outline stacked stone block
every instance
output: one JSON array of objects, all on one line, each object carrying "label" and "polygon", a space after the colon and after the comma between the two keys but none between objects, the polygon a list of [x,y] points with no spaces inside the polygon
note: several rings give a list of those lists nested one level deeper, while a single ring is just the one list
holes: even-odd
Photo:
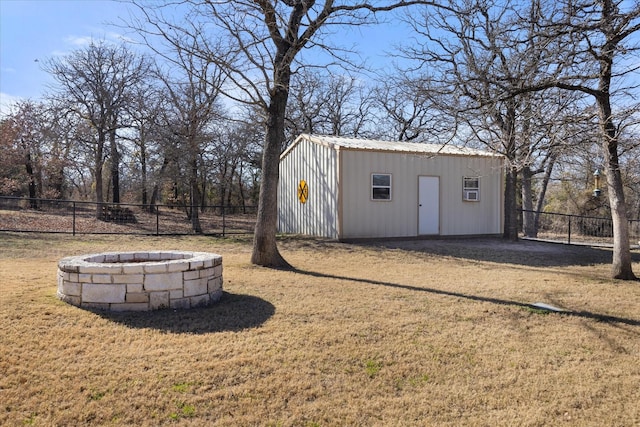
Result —
[{"label": "stacked stone block", "polygon": [[146,311],[167,308],[179,309],[205,306],[218,300],[222,294],[222,256],[216,254],[201,252],[171,251],[152,251],[150,252],[118,252],[69,257],[60,260],[58,267],[58,297],[71,304],[85,308],[113,311]]}]

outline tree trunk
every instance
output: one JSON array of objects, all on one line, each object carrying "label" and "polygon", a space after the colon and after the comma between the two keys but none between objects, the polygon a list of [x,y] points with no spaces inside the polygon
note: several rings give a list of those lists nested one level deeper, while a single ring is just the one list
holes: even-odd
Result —
[{"label": "tree trunk", "polygon": [[52,173],[51,180],[51,187],[55,190],[56,198],[61,200],[65,198],[65,189],[64,166],[60,166],[56,167]]},{"label": "tree trunk", "polygon": [[617,279],[630,280],[637,279],[632,270],[632,262],[630,249],[629,232],[629,225],[623,187],[623,182],[620,170],[617,149],[617,141],[615,138],[615,129],[612,124],[608,128],[605,135],[605,140],[603,149],[607,157],[606,167],[607,193],[608,191],[613,227],[613,236],[614,244],[613,249],[612,272],[612,277]]},{"label": "tree trunk", "polygon": [[231,169],[229,175],[225,180],[227,183],[228,188],[226,204],[227,206],[231,206],[232,205],[233,195],[233,179],[235,175],[236,164],[234,162],[231,166]]},{"label": "tree trunk", "polygon": [[238,186],[239,196],[242,208],[242,213],[246,215],[246,206],[244,190],[242,175],[243,175],[243,171],[242,162],[240,165],[240,170],[238,176]]},{"label": "tree trunk", "polygon": [[151,196],[149,204],[149,213],[156,213],[156,206],[158,198],[159,188],[161,182],[169,162],[167,157],[165,157],[162,165],[155,182]]},{"label": "tree trunk", "polygon": [[[614,241],[612,267],[612,277],[617,279],[630,280],[637,279],[632,270],[627,211],[624,194],[624,186],[619,164],[618,149],[618,136],[616,127],[613,122],[610,91],[613,72],[613,54],[616,46],[612,40],[608,40],[603,49],[604,54],[600,59],[600,75],[598,93],[596,100],[598,108],[601,135],[603,139],[603,152],[605,156],[607,185],[613,225],[613,235]],[[611,3],[605,2],[603,9],[603,16],[612,17]]]},{"label": "tree trunk", "polygon": [[225,205],[226,195],[226,185],[223,178],[219,184],[218,186],[219,188],[219,192],[218,190],[219,196],[219,206],[221,206],[221,207]]},{"label": "tree trunk", "polygon": [[25,158],[25,166],[29,181],[28,183],[29,201],[31,209],[38,209],[37,198],[37,186],[36,177],[34,171],[32,157],[28,151]]},{"label": "tree trunk", "polygon": [[542,211],[544,205],[544,201],[546,193],[553,169],[556,159],[556,155],[552,154],[549,159],[549,161],[545,169],[545,173],[542,181],[540,193],[536,204],[535,213],[535,222],[534,220],[535,236],[536,236],[539,229],[540,215]]},{"label": "tree trunk", "polygon": [[147,187],[148,183],[147,172],[146,149],[145,143],[143,141],[140,145],[140,151],[141,173],[141,182],[142,188],[141,201],[144,209],[148,209],[151,213],[153,211],[149,208],[148,201],[148,191]]},{"label": "tree trunk", "polygon": [[120,156],[117,145],[116,138],[116,134],[115,129],[109,132],[110,145],[111,167],[112,188],[113,196],[113,203],[120,203],[119,172]]},{"label": "tree trunk", "polygon": [[103,163],[104,165],[103,153],[105,140],[105,136],[103,132],[99,132],[95,155],[95,181],[96,186],[95,190],[96,194],[96,219],[103,219],[103,205],[104,201],[103,192]]},{"label": "tree trunk", "polygon": [[159,189],[159,185],[156,183],[153,188],[149,201],[148,212],[151,213],[155,213],[157,208],[156,206],[158,198]]},{"label": "tree trunk", "polygon": [[200,234],[202,233],[202,230],[199,218],[199,208],[198,203],[200,199],[197,176],[198,168],[197,159],[193,158],[191,167],[190,190],[190,217],[191,221],[192,229],[195,233]]},{"label": "tree trunk", "polygon": [[518,171],[516,159],[517,159],[516,136],[517,103],[515,99],[512,99],[507,102],[506,109],[503,113],[498,110],[493,112],[495,122],[500,126],[506,160],[507,164],[505,174],[504,203],[504,223],[503,238],[513,241],[518,241],[517,189]]},{"label": "tree trunk", "polygon": [[286,88],[276,87],[272,95],[270,104],[267,111],[267,118],[265,142],[263,149],[262,164],[262,179],[260,189],[257,217],[254,236],[254,241],[251,262],[258,265],[277,268],[291,268],[290,264],[282,257],[278,250],[276,241],[277,225],[277,191],[279,176],[279,165],[282,143],[284,139],[284,120],[288,94],[288,84]]},{"label": "tree trunk", "polygon": [[198,189],[199,193],[199,200],[200,210],[203,214],[204,213],[207,207],[207,178],[206,173],[204,170],[201,174],[201,183]]},{"label": "tree trunk", "polygon": [[513,241],[518,241],[518,236],[517,204],[516,202],[517,182],[517,169],[509,165],[506,171],[504,209],[505,219],[503,235],[504,238]]},{"label": "tree trunk", "polygon": [[614,245],[613,250],[612,273],[612,278],[627,280],[635,280],[636,278],[632,270],[632,263],[630,250],[629,233],[629,223],[626,212],[626,206],[622,189],[622,179],[618,168],[614,169],[609,165],[607,168],[607,185],[612,216]]},{"label": "tree trunk", "polygon": [[548,158],[544,170],[544,175],[540,185],[540,192],[534,207],[533,197],[534,193],[533,188],[532,179],[535,174],[527,165],[522,169],[522,191],[523,215],[523,231],[525,236],[536,238],[539,227],[540,214],[543,208],[546,192],[551,176],[555,161],[555,157],[552,153]]},{"label": "tree trunk", "polygon": [[533,196],[532,181],[533,173],[528,165],[522,169],[522,193],[523,215],[523,231],[525,236],[530,237],[536,237],[535,217],[533,209]]}]

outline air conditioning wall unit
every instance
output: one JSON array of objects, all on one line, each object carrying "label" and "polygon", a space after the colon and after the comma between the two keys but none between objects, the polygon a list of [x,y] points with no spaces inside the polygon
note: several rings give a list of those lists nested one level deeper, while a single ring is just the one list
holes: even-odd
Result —
[{"label": "air conditioning wall unit", "polygon": [[479,201],[479,191],[477,190],[464,190],[464,198],[463,196],[464,201]]}]

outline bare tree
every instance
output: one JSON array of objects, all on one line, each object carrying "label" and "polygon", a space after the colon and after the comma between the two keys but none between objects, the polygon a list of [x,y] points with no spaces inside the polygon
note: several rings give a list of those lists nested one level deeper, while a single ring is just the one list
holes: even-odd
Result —
[{"label": "bare tree", "polygon": [[619,279],[630,280],[637,279],[632,270],[629,236],[629,225],[620,157],[620,141],[626,118],[634,116],[629,111],[637,111],[637,104],[615,108],[614,100],[616,94],[628,96],[637,96],[637,86],[629,85],[623,87],[624,77],[638,72],[638,65],[629,65],[625,60],[629,55],[638,51],[638,45],[632,41],[632,37],[640,32],[640,5],[636,2],[627,3],[621,0],[572,1],[558,3],[563,13],[561,17],[546,22],[546,44],[557,44],[556,60],[548,63],[549,69],[553,70],[553,75],[524,85],[522,91],[539,90],[554,86],[563,89],[588,95],[594,100],[597,112],[599,131],[613,225],[614,243],[612,269],[612,276]]},{"label": "bare tree", "polygon": [[[575,89],[590,94],[595,98],[598,109],[603,151],[605,158],[605,166],[610,206],[611,206],[614,232],[614,246],[612,268],[612,277],[620,279],[628,280],[637,279],[632,270],[629,237],[627,209],[624,192],[624,185],[621,172],[619,156],[619,126],[616,122],[612,105],[612,80],[618,76],[614,70],[614,64],[620,49],[624,49],[623,42],[631,35],[640,31],[640,6],[636,3],[634,9],[625,14],[621,9],[626,6],[620,1],[603,0],[599,2],[600,10],[596,25],[587,20],[572,25],[580,30],[585,53],[598,62],[597,90],[590,86],[579,86],[569,85],[564,88]],[[584,4],[585,10],[589,10],[592,6]],[[594,31],[600,34],[592,35]]]},{"label": "bare tree", "polygon": [[222,108],[219,101],[220,88],[224,79],[218,66],[193,54],[191,50],[176,49],[172,62],[174,66],[162,78],[166,91],[168,101],[173,117],[167,123],[181,148],[181,155],[187,164],[187,171],[189,190],[189,204],[188,215],[191,221],[193,232],[202,233],[198,211],[203,204],[201,199],[205,189],[199,187],[203,152],[206,144],[211,141],[213,120],[221,116]]},{"label": "bare tree", "polygon": [[394,76],[385,76],[375,89],[375,101],[380,111],[377,129],[377,133],[385,138],[398,141],[431,142],[439,141],[447,143],[455,132],[455,125],[453,129],[449,119],[432,99],[438,95],[434,92],[425,90],[423,78],[414,78],[400,70]]},{"label": "bare tree", "polygon": [[528,100],[526,95],[517,96],[521,83],[540,72],[537,63],[542,47],[532,41],[535,37],[531,28],[521,25],[520,17],[523,12],[510,3],[499,3],[489,0],[477,2],[460,2],[450,1],[448,9],[438,9],[420,16],[411,16],[409,21],[423,42],[403,49],[406,56],[417,61],[419,68],[424,69],[423,91],[437,108],[448,113],[451,126],[456,128],[456,137],[471,143],[481,143],[486,147],[506,157],[504,211],[504,237],[515,241],[518,237],[517,186],[518,174],[525,162],[529,144],[525,129],[533,100]]},{"label": "bare tree", "polygon": [[119,119],[121,113],[130,99],[131,90],[148,76],[149,64],[145,58],[136,54],[123,45],[116,46],[103,42],[92,42],[88,47],[74,51],[67,55],[49,59],[44,67],[54,78],[58,85],[58,90],[54,97],[69,106],[70,110],[89,123],[94,130],[96,136],[92,147],[94,162],[93,171],[96,185],[95,193],[98,206],[96,214],[100,219],[104,200],[103,189],[103,170],[105,159],[110,149],[111,157],[114,197],[117,202],[119,195],[119,182],[118,177],[119,155],[116,142],[116,131],[121,125]]},{"label": "bare tree", "polygon": [[90,200],[95,198],[96,191],[95,186],[96,181],[95,174],[95,151],[96,136],[95,131],[89,122],[76,114],[68,110],[68,105],[63,105],[61,111],[67,112],[62,116],[66,122],[65,126],[68,127],[69,157],[73,159],[66,170],[66,176],[72,188],[70,192],[83,200]]},{"label": "bare tree", "polygon": [[[252,257],[252,263],[265,266],[284,267],[290,266],[279,252],[276,244],[277,218],[277,187],[279,176],[279,159],[285,139],[285,118],[292,74],[296,71],[294,66],[303,48],[325,48],[332,55],[338,54],[326,45],[323,30],[333,25],[360,25],[375,20],[375,14],[414,4],[433,4],[429,2],[408,0],[383,2],[352,2],[328,0],[321,3],[311,0],[280,1],[272,0],[199,1],[191,0],[182,3],[190,9],[184,22],[169,22],[162,16],[162,8],[151,10],[146,4],[138,3],[140,11],[145,14],[146,20],[151,27],[138,25],[139,29],[149,34],[153,32],[182,47],[182,42],[173,36],[173,31],[180,31],[182,35],[193,39],[195,43],[189,43],[198,55],[216,64],[223,69],[231,86],[225,90],[226,95],[235,100],[259,106],[263,112],[265,127],[260,194]],[[210,49],[212,39],[218,35],[227,48],[222,52]]]},{"label": "bare tree", "polygon": [[7,116],[2,122],[2,131],[0,135],[2,139],[1,148],[2,158],[1,165],[3,166],[0,178],[2,182],[2,192],[6,194],[16,194],[23,191],[25,181],[30,202],[30,207],[34,209],[38,207],[36,198],[39,197],[40,181],[38,172],[40,159],[39,150],[38,126],[39,122],[36,104],[30,101],[25,101],[15,105],[15,112]]},{"label": "bare tree", "polygon": [[286,141],[288,146],[301,133],[322,134],[357,137],[370,131],[372,126],[374,99],[369,89],[358,79],[345,75],[327,73],[326,69],[320,70],[302,70],[293,76],[290,91],[291,96],[287,108],[287,118]]},{"label": "bare tree", "polygon": [[205,153],[205,158],[212,173],[212,182],[215,186],[213,195],[215,203],[223,208],[234,206],[246,206],[253,185],[251,178],[260,165],[256,160],[262,152],[259,144],[261,140],[260,128],[256,130],[256,125],[246,121],[238,121],[234,122],[228,121],[219,131],[218,142],[215,146],[211,146]]},{"label": "bare tree", "polygon": [[[0,192],[7,194],[23,194],[28,196],[30,205],[34,209],[39,207],[38,198],[62,198],[65,194],[66,181],[65,170],[70,164],[70,137],[72,130],[66,118],[66,111],[54,104],[27,100],[14,104],[12,113],[8,114],[2,123],[2,142],[3,148],[0,158],[1,179],[5,181],[5,185],[0,185]],[[2,191],[3,186],[6,190]]]},{"label": "bare tree", "polygon": [[[544,205],[545,195],[555,167],[560,158],[566,158],[569,152],[583,148],[592,141],[587,137],[589,133],[589,126],[584,119],[590,112],[582,107],[580,101],[583,97],[578,94],[569,94],[565,91],[550,90],[540,93],[530,93],[522,99],[528,103],[519,119],[522,123],[520,130],[521,140],[529,142],[521,145],[521,150],[518,155],[520,165],[519,170],[521,179],[520,183],[523,214],[522,219],[524,236],[536,237],[540,215]],[[535,189],[533,181],[539,175],[543,175]]]},{"label": "bare tree", "polygon": [[[505,203],[505,236],[516,237],[514,188],[521,149],[517,142],[525,122],[517,120],[525,116],[533,92],[559,88],[592,97],[596,108],[614,230],[614,243],[612,277],[623,279],[634,279],[631,264],[627,211],[619,155],[620,132],[625,128],[623,118],[638,107],[627,106],[625,115],[618,115],[613,103],[614,82],[618,83],[617,93],[626,94],[638,90],[634,86],[620,86],[621,78],[638,68],[620,59],[639,48],[628,40],[640,31],[640,7],[637,3],[609,0],[547,3],[533,1],[523,10],[517,10],[511,4],[501,5],[481,2],[446,16],[440,15],[440,28],[454,35],[462,43],[452,44],[448,40],[431,36],[431,27],[423,31],[430,41],[438,43],[438,49],[425,50],[428,59],[447,64],[454,75],[465,75],[468,83],[458,84],[457,91],[466,99],[472,101],[474,110],[482,109],[489,124],[499,129],[498,138],[509,163],[506,178]],[[483,136],[478,132],[474,132],[476,137]]]},{"label": "bare tree", "polygon": [[159,118],[161,114],[160,110],[163,102],[162,91],[150,83],[138,86],[132,94],[126,113],[132,135],[123,137],[132,142],[135,148],[133,157],[137,162],[139,168],[137,172],[140,182],[140,200],[143,206],[151,212],[155,212],[155,199],[149,195],[150,183],[150,176],[152,172],[153,155],[158,153],[160,145],[158,141],[161,137]]},{"label": "bare tree", "polygon": [[68,172],[69,168],[73,163],[71,153],[74,145],[75,123],[65,106],[53,102],[45,103],[46,113],[46,119],[44,125],[44,129],[46,145],[46,153],[47,159],[45,168],[47,179],[47,188],[42,195],[47,198],[57,198],[61,199],[69,197],[69,181]]},{"label": "bare tree", "polygon": [[5,146],[12,147],[19,160],[18,164],[21,165],[22,173],[14,175],[14,179],[19,178],[24,173],[30,206],[33,210],[38,208],[38,199],[42,194],[42,177],[44,162],[42,150],[44,142],[42,128],[45,122],[45,112],[43,106],[32,101],[23,101],[15,104],[15,113],[9,116],[6,122],[8,132],[3,132],[3,137],[8,137]]},{"label": "bare tree", "polygon": [[286,137],[287,145],[294,141],[296,137],[302,133],[317,134],[325,132],[321,122],[321,116],[323,108],[322,100],[322,96],[326,88],[325,82],[328,77],[316,72],[309,70],[302,70],[294,76],[291,84],[290,93],[290,98],[287,106]]},{"label": "bare tree", "polygon": [[24,183],[27,179],[27,173],[22,167],[24,155],[18,144],[19,139],[20,129],[9,114],[0,120],[0,195],[9,196],[14,196],[20,194]]},{"label": "bare tree", "polygon": [[341,136],[352,136],[356,137],[365,132],[369,114],[373,106],[373,99],[366,87],[360,83],[358,79],[345,75],[332,76],[327,82],[326,87],[320,100],[321,106],[323,104],[322,117],[328,126],[326,134]]}]

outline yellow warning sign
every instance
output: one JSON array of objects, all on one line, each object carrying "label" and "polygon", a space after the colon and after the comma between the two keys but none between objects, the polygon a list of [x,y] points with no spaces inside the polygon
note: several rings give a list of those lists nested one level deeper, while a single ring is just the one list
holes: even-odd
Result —
[{"label": "yellow warning sign", "polygon": [[297,195],[300,202],[304,204],[307,201],[308,197],[308,186],[305,180],[301,180],[299,183],[297,190]]}]

